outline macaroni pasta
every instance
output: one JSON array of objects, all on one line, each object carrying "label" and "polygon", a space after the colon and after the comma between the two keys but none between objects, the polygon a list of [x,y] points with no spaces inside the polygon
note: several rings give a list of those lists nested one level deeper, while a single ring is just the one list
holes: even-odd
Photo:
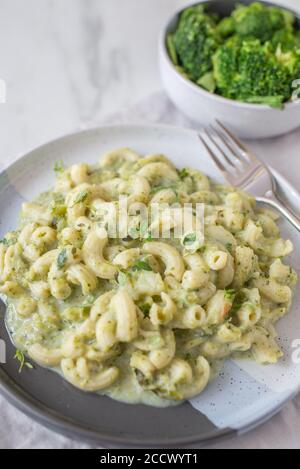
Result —
[{"label": "macaroni pasta", "polygon": [[[59,167],[54,189],[39,196],[34,202],[23,204],[19,229],[7,234],[0,244],[0,291],[8,306],[6,319],[14,344],[39,364],[59,371],[68,382],[84,391],[105,393],[116,399],[162,406],[193,397],[205,388],[214,374],[215,365],[221,360],[238,355],[249,355],[260,364],[275,363],[283,355],[276,342],[275,324],[289,309],[297,275],[282,259],[293,250],[291,242],[280,239],[275,215],[266,210],[258,209],[252,197],[235,189],[216,184],[199,171],[189,169],[179,170],[163,155],[140,156],[130,149],[120,149],[105,155],[98,165],[77,164],[68,169]],[[183,233],[180,239],[172,235],[180,220],[182,209],[187,202],[193,207],[186,217],[194,227],[194,211],[197,203],[204,204],[204,241],[200,243],[197,232]],[[153,238],[142,217],[141,205],[151,208],[156,204],[169,204],[174,212],[161,208],[152,224],[158,229],[170,226],[170,238],[159,235]],[[112,219],[110,207],[119,207],[122,199],[127,201],[129,212],[120,223],[130,228],[126,237],[110,236],[108,224]]]}]

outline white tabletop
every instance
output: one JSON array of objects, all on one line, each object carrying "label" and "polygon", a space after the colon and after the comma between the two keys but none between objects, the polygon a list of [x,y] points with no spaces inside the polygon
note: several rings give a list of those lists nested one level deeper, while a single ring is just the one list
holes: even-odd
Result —
[{"label": "white tabletop", "polygon": [[[27,0],[2,0],[0,20],[0,78],[6,82],[7,89],[6,104],[0,104],[0,169],[34,147],[68,132],[105,122],[107,116],[130,106],[161,88],[157,63],[157,40],[160,29],[171,11],[190,2],[185,0]],[[61,448],[88,447],[80,442],[75,442],[50,432],[21,414],[0,398],[0,448]],[[214,446],[220,448],[300,448],[300,397],[268,423],[252,433]],[[299,131],[278,139],[253,144],[262,155],[300,190],[298,154],[300,138]],[[299,0],[281,0],[282,5],[300,7]]]}]

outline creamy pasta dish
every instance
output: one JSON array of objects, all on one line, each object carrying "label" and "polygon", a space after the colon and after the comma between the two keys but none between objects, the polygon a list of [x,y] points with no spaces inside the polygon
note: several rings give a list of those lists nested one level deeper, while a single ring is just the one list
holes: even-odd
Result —
[{"label": "creamy pasta dish", "polygon": [[[61,162],[56,164],[56,182],[54,188],[42,194],[33,203],[23,203],[19,227],[6,235],[0,244],[0,292],[7,305],[6,324],[15,346],[35,362],[58,372],[72,385],[84,391],[101,393],[125,402],[164,406],[190,398],[202,392],[216,373],[223,359],[242,356],[263,365],[276,363],[283,354],[276,341],[275,323],[286,314],[291,304],[293,288],[297,281],[297,274],[282,260],[294,250],[291,241],[281,239],[274,213],[256,206],[255,200],[247,194],[212,181],[195,169],[178,169],[163,155],[140,156],[126,148],[105,154],[98,165],[76,164],[67,169]],[[202,206],[202,230],[196,223],[196,209]],[[119,209],[126,202],[127,214],[121,217]],[[183,221],[189,222],[189,229],[178,230]]]}]

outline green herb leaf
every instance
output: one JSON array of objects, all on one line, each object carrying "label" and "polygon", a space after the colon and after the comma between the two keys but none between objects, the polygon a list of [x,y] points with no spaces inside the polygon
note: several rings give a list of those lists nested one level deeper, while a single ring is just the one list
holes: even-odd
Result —
[{"label": "green herb leaf", "polygon": [[230,300],[234,299],[235,295],[236,295],[236,291],[233,289],[225,289],[224,298],[228,300]]},{"label": "green herb leaf", "polygon": [[81,191],[83,192],[79,193],[75,199],[73,206],[74,205],[75,205],[79,203],[83,203],[87,198],[88,196],[88,192],[86,191]]},{"label": "green herb leaf", "polygon": [[59,232],[67,226],[67,222],[65,217],[61,216],[54,216],[51,223],[53,227],[55,227]]},{"label": "green herb leaf", "polygon": [[186,168],[182,168],[184,169],[178,171],[178,173],[181,180],[182,178],[182,180],[189,176],[189,172]]},{"label": "green herb leaf", "polygon": [[145,304],[143,304],[139,306],[139,308],[144,314],[144,316],[148,316],[151,308],[151,305],[147,303]]},{"label": "green herb leaf", "polygon": [[17,241],[17,234],[15,232],[11,232],[7,234],[6,237],[0,240],[0,243],[6,246],[10,246],[15,244]]},{"label": "green herb leaf", "polygon": [[147,261],[139,260],[133,265],[132,270],[135,271],[139,271],[143,270],[148,271],[153,271],[153,270]]},{"label": "green herb leaf", "polygon": [[142,238],[146,241],[149,242],[154,241],[154,239],[151,234],[152,233],[148,233],[146,237]]},{"label": "green herb leaf", "polygon": [[16,352],[14,358],[15,359],[20,363],[19,369],[19,373],[21,373],[24,367],[24,366],[30,369],[33,369],[33,365],[32,364],[25,361],[25,357],[23,352],[21,350],[17,349],[16,348]]},{"label": "green herb leaf", "polygon": [[60,174],[64,172],[65,170],[64,164],[62,160],[60,160],[55,163],[54,170],[56,174]]},{"label": "green herb leaf", "polygon": [[196,233],[191,233],[187,235],[183,238],[182,244],[185,246],[190,246],[196,242],[197,238],[197,237]]},{"label": "green herb leaf", "polygon": [[57,265],[58,269],[62,269],[64,266],[66,262],[68,257],[66,248],[65,250],[64,248],[59,254],[57,258]]},{"label": "green herb leaf", "polygon": [[226,245],[226,249],[230,252],[228,253],[232,253],[233,249],[233,245],[231,243],[227,243]]},{"label": "green herb leaf", "polygon": [[232,315],[235,315],[240,309],[242,307],[246,300],[246,297],[244,293],[242,292],[238,292],[235,296],[232,307],[230,311],[231,316]]}]

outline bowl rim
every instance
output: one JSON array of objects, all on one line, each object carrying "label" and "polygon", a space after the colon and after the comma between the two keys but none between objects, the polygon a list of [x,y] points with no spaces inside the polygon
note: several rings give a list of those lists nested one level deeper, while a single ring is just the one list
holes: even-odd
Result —
[{"label": "bowl rim", "polygon": [[[234,108],[241,108],[246,110],[269,111],[275,111],[283,113],[288,110],[300,106],[300,98],[295,101],[291,101],[284,103],[284,109],[279,109],[273,108],[267,105],[262,104],[248,103],[227,98],[217,94],[209,92],[189,79],[184,77],[176,68],[169,55],[166,42],[167,36],[171,23],[185,10],[190,7],[202,4],[207,4],[211,3],[211,0],[200,0],[194,1],[194,0],[187,3],[186,5],[176,9],[169,17],[165,23],[161,31],[159,41],[159,46],[160,54],[166,62],[169,68],[173,71],[175,75],[182,83],[182,84],[187,86],[193,91],[209,99],[217,101],[222,104],[230,105]],[[263,0],[259,0],[259,2],[271,6],[278,7],[291,12],[300,20],[300,10],[298,11],[292,8],[284,6],[282,3],[274,3]]]}]

